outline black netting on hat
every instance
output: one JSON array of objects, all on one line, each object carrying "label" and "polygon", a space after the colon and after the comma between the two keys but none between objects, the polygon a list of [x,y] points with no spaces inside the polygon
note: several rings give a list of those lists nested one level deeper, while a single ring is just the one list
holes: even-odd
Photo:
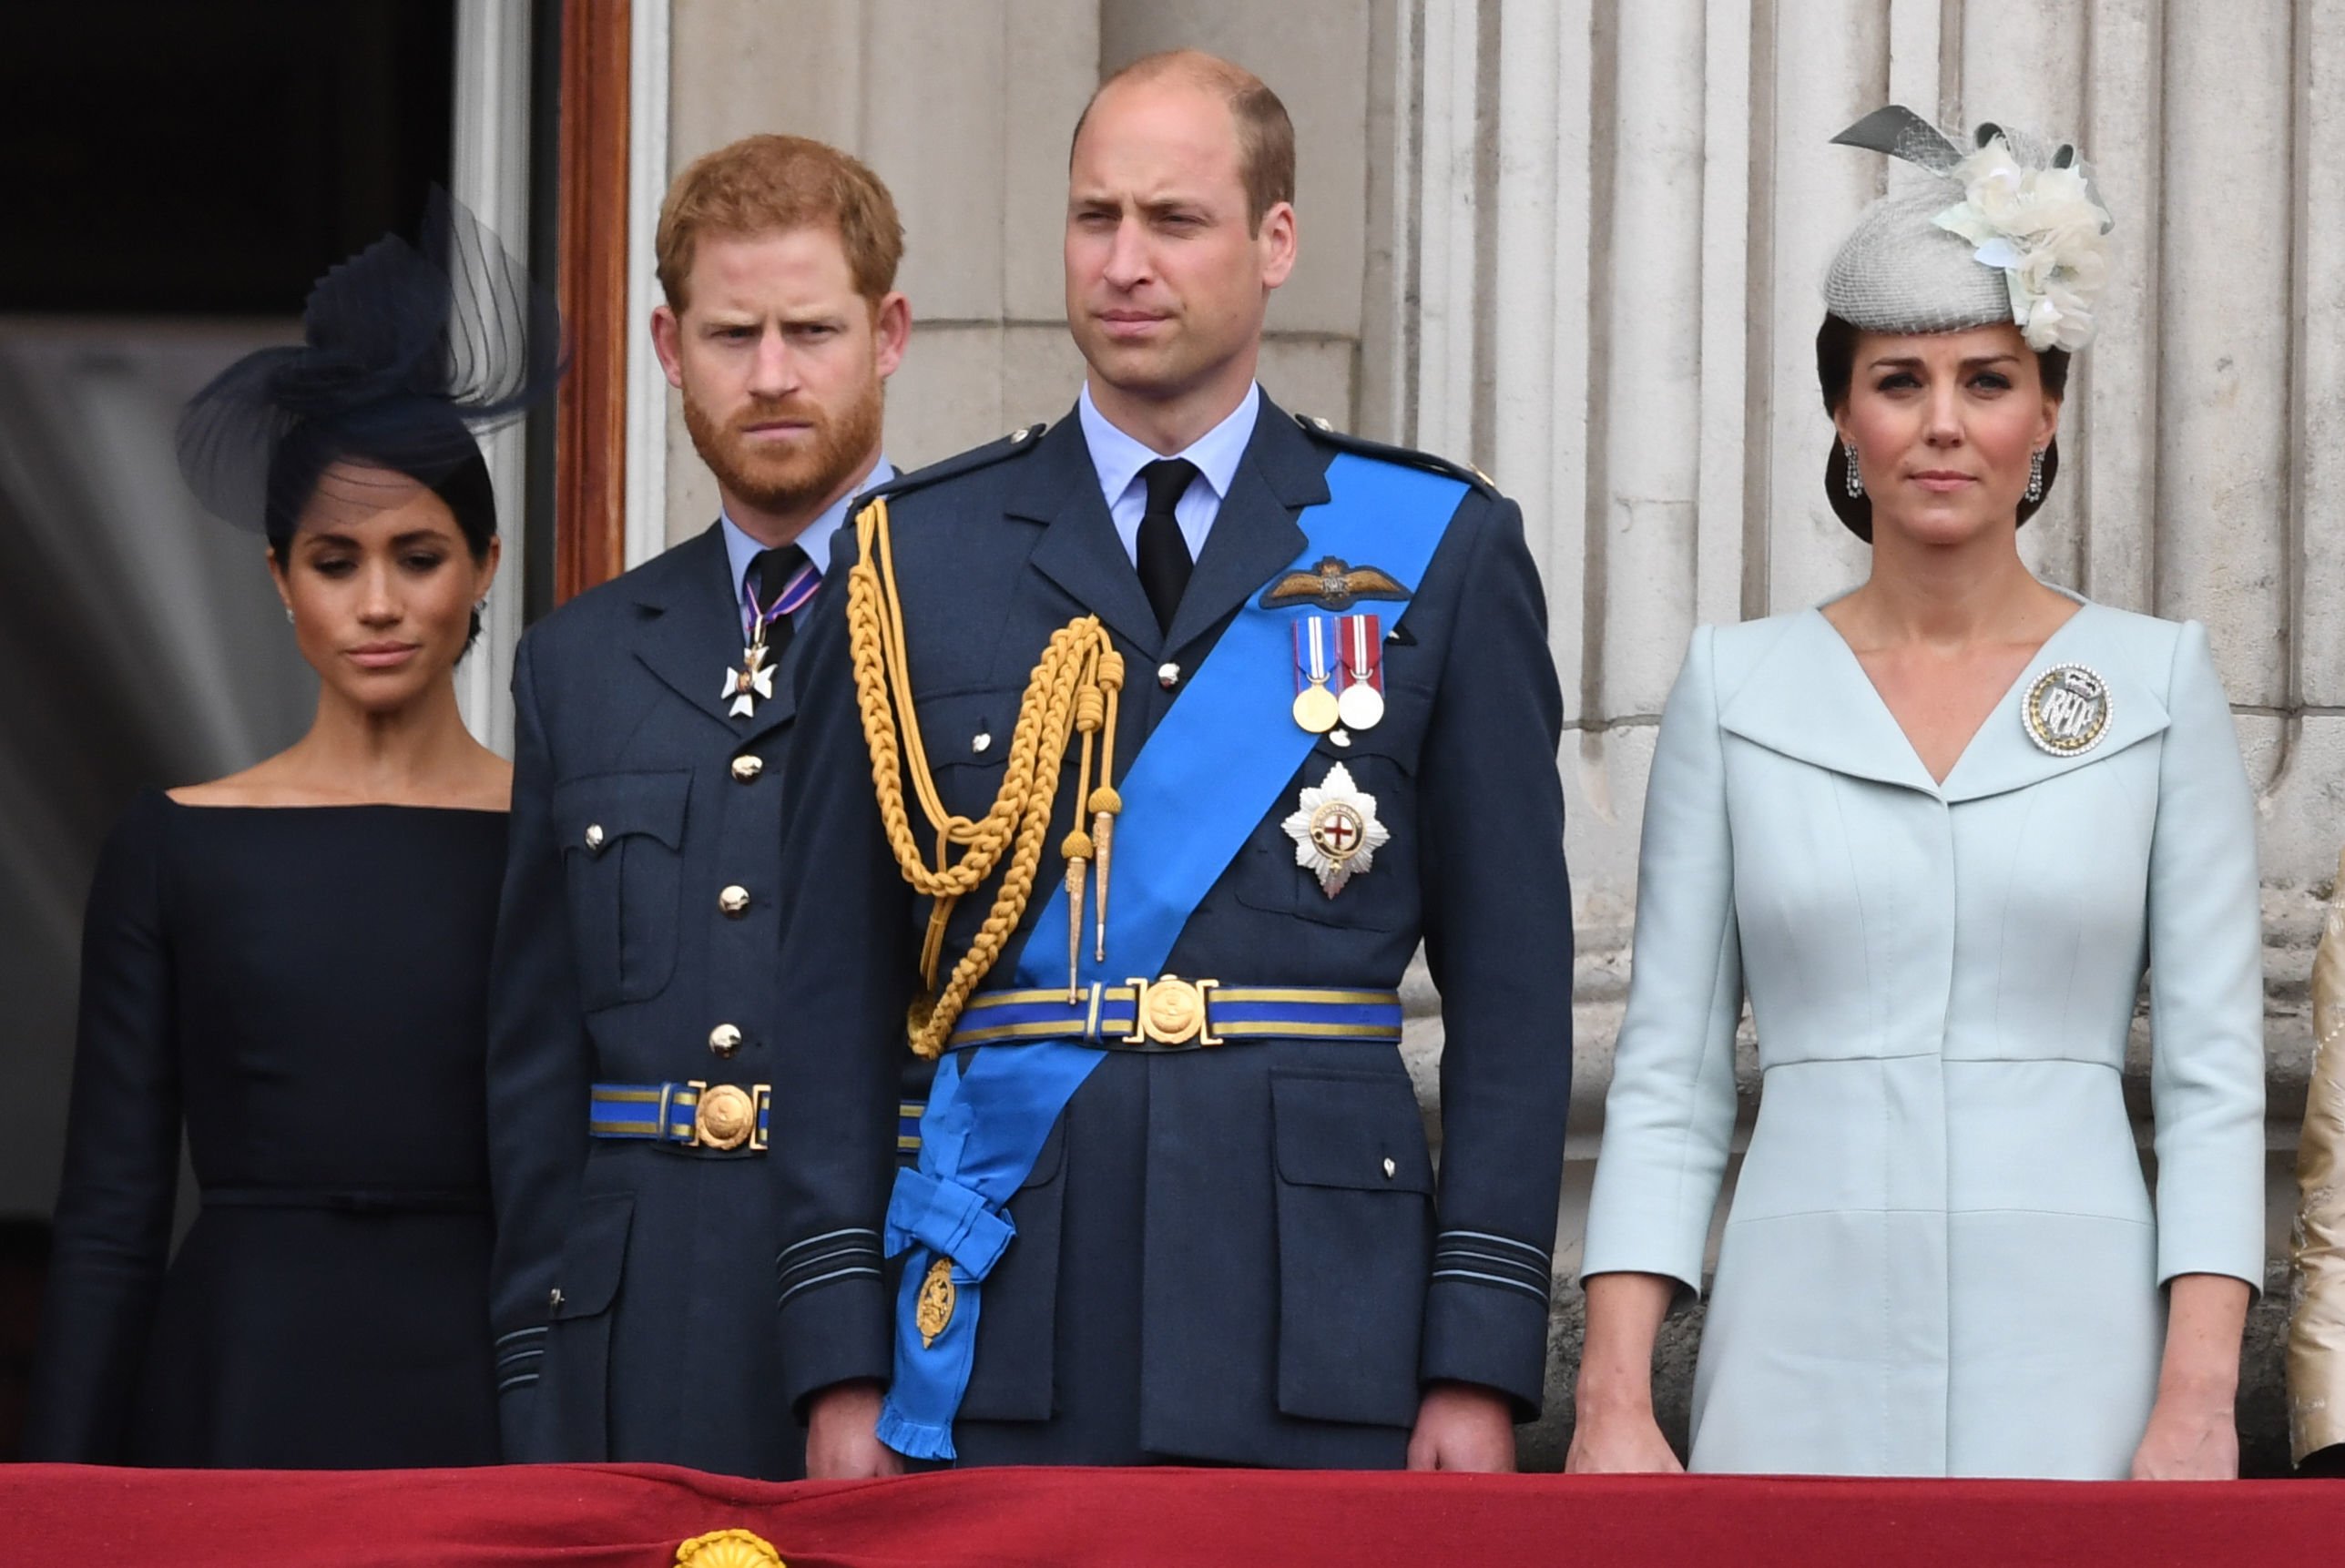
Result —
[{"label": "black netting on hat", "polygon": [[[182,473],[207,508],[227,520],[284,539],[324,476],[363,505],[369,468],[390,470],[437,489],[485,495],[485,473],[475,434],[517,418],[551,392],[563,366],[561,330],[554,301],[488,229],[436,187],[429,197],[422,248],[391,235],[329,270],[305,303],[303,344],[259,351],[235,362],[191,399],[181,417],[176,443]],[[472,535],[480,519],[459,517]]]}]

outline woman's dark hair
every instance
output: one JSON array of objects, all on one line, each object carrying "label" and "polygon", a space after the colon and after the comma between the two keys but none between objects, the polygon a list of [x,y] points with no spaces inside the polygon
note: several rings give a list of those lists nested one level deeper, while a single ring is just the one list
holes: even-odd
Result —
[{"label": "woman's dark hair", "polygon": [[[296,424],[281,440],[269,463],[263,527],[271,555],[280,568],[287,566],[299,521],[330,468],[345,461],[401,473],[429,489],[447,505],[474,563],[484,560],[498,529],[494,488],[478,443],[463,421],[444,403],[423,399],[404,399],[330,419],[313,419]],[[480,615],[474,611],[465,647],[468,651],[482,631]]]},{"label": "woman's dark hair", "polygon": [[[1837,416],[1851,392],[1860,329],[1839,315],[1827,313],[1816,337],[1816,359],[1822,399],[1827,414]],[[1872,511],[1871,496],[1847,493],[1847,460],[1837,434],[1830,443],[1824,478],[1827,497],[1837,517],[1859,538],[1870,544],[1872,538]],[[2055,399],[2064,398],[2072,355],[2065,350],[2035,351],[2044,392]],[[2042,494],[2034,500],[2021,499],[2016,520],[2023,525],[2039,510],[2051,493],[2060,466],[2056,436],[2044,449]]]}]

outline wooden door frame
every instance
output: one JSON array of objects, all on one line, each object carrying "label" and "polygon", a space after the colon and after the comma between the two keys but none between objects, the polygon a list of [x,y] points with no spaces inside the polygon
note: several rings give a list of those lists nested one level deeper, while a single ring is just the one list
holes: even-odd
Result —
[{"label": "wooden door frame", "polygon": [[628,402],[630,149],[631,0],[561,0],[558,208],[559,302],[571,346],[571,361],[556,403],[554,596],[557,604],[622,572],[627,564],[627,504]]}]

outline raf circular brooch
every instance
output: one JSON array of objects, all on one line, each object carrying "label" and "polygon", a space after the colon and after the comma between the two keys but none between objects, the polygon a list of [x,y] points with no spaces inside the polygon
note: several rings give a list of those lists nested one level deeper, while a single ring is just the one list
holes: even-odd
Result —
[{"label": "raf circular brooch", "polygon": [[2064,664],[2046,670],[2028,687],[2021,716],[2029,738],[2038,748],[2056,758],[2080,756],[2095,748],[2105,735],[2112,711],[2112,700],[2105,681],[2095,670],[2079,664]]}]

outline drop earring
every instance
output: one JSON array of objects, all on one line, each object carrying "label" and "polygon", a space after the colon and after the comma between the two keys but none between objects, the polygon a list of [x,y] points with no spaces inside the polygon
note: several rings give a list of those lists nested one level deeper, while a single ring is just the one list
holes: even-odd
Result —
[{"label": "drop earring", "polygon": [[1864,495],[1864,486],[1859,464],[1858,452],[1852,442],[1843,441],[1846,494],[1852,498]]},{"label": "drop earring", "polygon": [[2044,449],[2036,449],[2032,453],[2030,476],[2025,494],[2025,499],[2032,504],[2042,499],[2044,488]]},{"label": "drop earring", "polygon": [[295,620],[294,611],[290,605],[285,605],[284,609],[285,618],[289,625],[293,624]]}]

